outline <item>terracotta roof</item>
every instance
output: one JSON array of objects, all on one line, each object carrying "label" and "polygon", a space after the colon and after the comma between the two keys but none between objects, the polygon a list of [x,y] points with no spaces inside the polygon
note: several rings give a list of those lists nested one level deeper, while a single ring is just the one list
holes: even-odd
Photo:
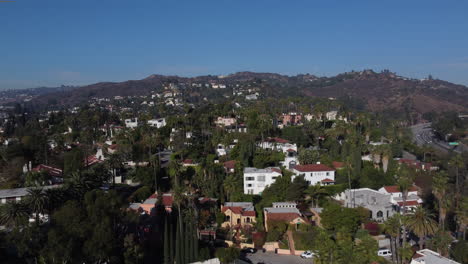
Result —
[{"label": "terracotta roof", "polygon": [[185,159],[183,162],[183,164],[193,164],[193,160],[191,159]]},{"label": "terracotta roof", "polygon": [[224,162],[224,167],[227,169],[234,169],[237,162],[236,160],[232,160]]},{"label": "terracotta roof", "polygon": [[301,216],[295,213],[267,213],[268,220],[282,221],[286,222],[290,222],[295,219],[298,218],[300,218],[304,220]]},{"label": "terracotta roof", "polygon": [[281,169],[277,168],[274,168],[274,167],[270,169],[273,171],[281,174],[282,173]]},{"label": "terracotta roof", "polygon": [[171,207],[173,204],[173,195],[169,193],[170,194],[163,194],[162,197],[162,204],[167,207]]},{"label": "terracotta roof", "polygon": [[322,182],[336,182],[334,180],[327,178],[321,181]]},{"label": "terracotta roof", "polygon": [[242,216],[251,216],[255,217],[255,211],[242,211]]},{"label": "terracotta roof", "polygon": [[[395,186],[384,186],[383,188],[389,193],[397,193],[401,192],[398,186],[394,185]],[[408,191],[410,192],[414,192],[418,191],[418,187],[417,187],[414,185],[410,187]]]},{"label": "terracotta roof", "polygon": [[423,255],[422,255],[416,252],[413,256],[412,259],[415,259],[420,258],[425,256]]},{"label": "terracotta roof", "polygon": [[290,148],[291,149],[287,149],[287,152],[297,152],[295,150]]},{"label": "terracotta roof", "polygon": [[343,162],[334,161],[333,160],[332,165],[335,169],[343,168],[345,165],[345,163]]},{"label": "terracotta roof", "polygon": [[101,163],[104,161],[99,159],[94,155],[90,155],[92,156],[88,156],[85,162],[85,165],[89,166],[93,165],[97,163]]},{"label": "terracotta roof", "polygon": [[288,140],[277,137],[273,137],[275,138],[269,138],[268,140],[269,142],[284,143],[289,143],[289,141]]},{"label": "terracotta roof", "polygon": [[297,165],[293,168],[301,172],[308,172],[325,171],[333,171],[335,170],[323,164],[307,164],[305,165]]},{"label": "terracotta roof", "polygon": [[43,164],[41,164],[32,169],[32,171],[39,172],[43,171],[48,173],[49,175],[57,177],[62,176],[62,170],[57,168],[45,165]]},{"label": "terracotta roof", "polygon": [[113,150],[117,149],[118,145],[117,144],[113,144],[108,147],[108,148]]},{"label": "terracotta roof", "polygon": [[255,211],[244,211],[244,208],[235,206],[224,206],[222,210],[223,213],[229,209],[235,214],[239,214],[243,216],[255,216]]},{"label": "terracotta roof", "polygon": [[398,163],[403,164],[405,164],[412,168],[419,169],[429,170],[432,166],[432,164],[430,163],[425,163],[420,161],[407,159],[400,159],[399,158]]},{"label": "terracotta roof", "polygon": [[[411,200],[413,201],[406,201],[406,206],[418,206],[419,204],[420,203],[416,200]],[[403,206],[403,202],[398,202],[399,207],[400,206]]]}]

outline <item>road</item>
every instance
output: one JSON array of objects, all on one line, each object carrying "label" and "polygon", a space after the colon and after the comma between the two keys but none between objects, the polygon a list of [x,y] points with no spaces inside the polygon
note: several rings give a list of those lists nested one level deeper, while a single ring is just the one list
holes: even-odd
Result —
[{"label": "road", "polygon": [[275,253],[271,252],[266,252],[264,253],[260,251],[257,252],[253,254],[247,254],[246,258],[251,261],[251,263],[255,264],[259,263],[272,264],[286,264],[284,263],[293,264],[310,264],[314,263],[312,259],[302,259],[302,258],[298,256],[286,255],[279,255]]},{"label": "road", "polygon": [[448,152],[452,150],[455,152],[460,153],[468,148],[462,144],[455,148],[451,146],[446,142],[440,141],[435,138],[431,127],[431,123],[421,123],[423,124],[418,124],[410,127],[413,134],[413,138],[415,143],[419,146],[428,145],[436,149],[444,152]]}]

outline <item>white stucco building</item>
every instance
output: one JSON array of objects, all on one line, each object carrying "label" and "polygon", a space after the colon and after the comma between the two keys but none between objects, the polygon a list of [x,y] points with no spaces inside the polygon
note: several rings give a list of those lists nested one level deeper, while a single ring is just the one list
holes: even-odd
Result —
[{"label": "white stucco building", "polygon": [[327,185],[334,184],[335,180],[335,170],[323,164],[317,163],[319,164],[313,164],[299,165],[295,166],[292,170],[294,174],[291,179],[294,181],[295,177],[303,175],[306,181],[308,181],[310,185],[317,185],[315,184]]},{"label": "white stucco building", "polygon": [[280,168],[276,167],[270,167],[263,169],[259,169],[250,167],[244,168],[244,194],[261,194],[265,188],[275,182],[278,177],[282,176]]},{"label": "white stucco building", "polygon": [[166,121],[165,118],[161,118],[157,119],[152,119],[147,121],[148,125],[152,127],[160,128],[165,126],[166,125]]},{"label": "white stucco building", "polygon": [[131,119],[125,119],[125,126],[128,128],[136,128],[138,125],[138,118],[133,118]]}]

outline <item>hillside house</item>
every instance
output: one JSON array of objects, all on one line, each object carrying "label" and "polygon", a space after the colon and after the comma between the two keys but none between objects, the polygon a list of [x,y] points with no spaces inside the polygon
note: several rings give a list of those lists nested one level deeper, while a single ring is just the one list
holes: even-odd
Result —
[{"label": "hillside house", "polygon": [[280,151],[286,154],[287,152],[292,150],[293,151],[297,152],[297,145],[294,143],[290,143],[290,141],[277,137],[273,137],[275,138],[269,138],[259,144],[259,148],[260,147],[267,150],[273,150]]},{"label": "hillside house", "polygon": [[318,184],[323,185],[331,185],[335,183],[335,170],[323,164],[318,163],[316,164],[297,165],[291,170],[294,174],[291,179],[294,180],[298,176],[304,176],[304,179],[309,182],[309,185],[314,185]]},{"label": "hillside house", "polygon": [[132,118],[130,119],[125,119],[125,126],[128,128],[136,128],[138,125],[138,118]]},{"label": "hillside house", "polygon": [[[403,194],[400,190],[398,186],[384,186],[378,190],[380,193],[387,194],[391,196],[390,201],[395,207],[397,211],[401,211],[403,206]],[[410,211],[414,209],[418,206],[422,204],[423,202],[418,193],[420,188],[415,185],[414,185],[409,188],[405,205],[406,209]]]},{"label": "hillside house", "polygon": [[166,125],[166,121],[165,118],[161,118],[157,119],[152,119],[147,121],[148,125],[152,127],[160,128],[165,126]]},{"label": "hillside house", "polygon": [[252,225],[256,222],[256,218],[255,209],[252,202],[227,202],[221,206],[221,211],[225,216],[225,221],[222,225],[222,227],[243,227],[247,225]]},{"label": "hillside house", "polygon": [[391,194],[385,194],[378,191],[373,190],[369,188],[361,188],[359,189],[355,189],[347,190],[340,194],[335,197],[335,199],[342,202],[345,207],[352,208],[361,207],[365,208],[369,210],[369,218],[379,222],[385,221],[395,213],[394,207],[392,203],[390,202],[391,198]]},{"label": "hillside house", "polygon": [[270,167],[263,169],[259,169],[250,167],[244,168],[244,173],[243,177],[244,181],[244,194],[254,194],[256,195],[261,194],[266,187],[274,183],[278,177],[282,176],[281,169],[277,167]]},{"label": "hillside house", "polygon": [[286,223],[287,224],[295,225],[297,229],[297,227],[302,224],[307,224],[308,221],[301,213],[297,208],[297,203],[282,202],[280,203],[273,203],[273,206],[271,207],[264,208],[264,219],[265,231],[269,232],[268,231],[269,224],[273,221]]}]

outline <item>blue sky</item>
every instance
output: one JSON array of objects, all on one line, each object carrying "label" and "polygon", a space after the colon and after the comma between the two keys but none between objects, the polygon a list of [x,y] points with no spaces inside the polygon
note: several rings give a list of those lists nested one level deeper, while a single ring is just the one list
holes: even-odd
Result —
[{"label": "blue sky", "polygon": [[327,76],[346,71],[370,68],[378,70],[389,69],[402,75],[421,78],[431,73],[434,77],[468,85],[468,1],[397,0],[391,1],[278,0],[189,0],[185,1],[169,0],[124,0],[17,0],[0,4],[0,89],[52,86],[64,84],[82,85],[102,81],[119,81],[144,78],[151,74],[174,74],[185,76],[208,74],[225,74],[241,71],[277,72],[287,74],[308,73]]}]

